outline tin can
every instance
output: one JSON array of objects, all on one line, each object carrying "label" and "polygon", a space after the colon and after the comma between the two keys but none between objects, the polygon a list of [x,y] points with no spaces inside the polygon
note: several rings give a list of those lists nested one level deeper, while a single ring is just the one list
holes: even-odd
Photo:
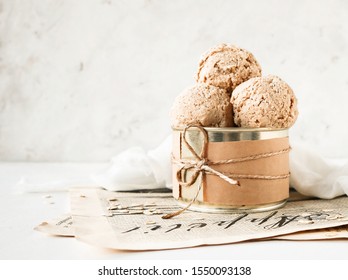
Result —
[{"label": "tin can", "polygon": [[172,165],[173,171],[173,197],[184,207],[190,204],[189,210],[207,212],[258,212],[272,210],[282,207],[286,202],[289,196],[289,150],[288,129],[246,128],[219,128],[191,126],[184,128],[173,128],[173,135]]}]

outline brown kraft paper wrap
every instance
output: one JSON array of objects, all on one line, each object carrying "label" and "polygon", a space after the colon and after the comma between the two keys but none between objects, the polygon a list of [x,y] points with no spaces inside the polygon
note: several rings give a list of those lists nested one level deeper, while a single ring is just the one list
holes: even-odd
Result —
[{"label": "brown kraft paper wrap", "polygon": [[[289,195],[289,152],[277,153],[279,151],[289,149],[289,144],[288,137],[283,137],[264,140],[249,140],[218,142],[207,142],[207,160],[213,162],[241,158],[269,153],[271,156],[254,159],[240,162],[212,165],[215,170],[227,175],[238,181],[239,185],[232,185],[218,176],[211,174],[207,174],[202,171],[193,185],[187,187],[179,185],[176,175],[179,168],[177,164],[173,163],[173,197],[179,200],[189,201],[194,198],[201,183],[202,185],[201,189],[194,203],[197,204],[211,204],[224,207],[233,207],[254,206],[274,203],[286,200]],[[180,131],[175,131],[173,135],[173,158],[180,160],[185,159],[194,159],[191,155],[182,138],[184,134]],[[188,178],[193,171],[188,170],[185,174]],[[197,145],[192,145],[197,153]],[[187,139],[189,144],[194,142]],[[233,174],[239,175],[234,178]],[[265,176],[265,178],[258,178],[261,176]],[[253,176],[257,178],[249,178]]]}]

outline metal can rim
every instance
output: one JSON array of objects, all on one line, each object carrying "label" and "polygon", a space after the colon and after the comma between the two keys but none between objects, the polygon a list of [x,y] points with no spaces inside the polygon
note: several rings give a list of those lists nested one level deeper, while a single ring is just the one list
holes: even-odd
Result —
[{"label": "metal can rim", "polygon": [[[246,140],[264,140],[276,138],[281,138],[288,137],[289,133],[288,132],[288,128],[252,128],[230,127],[222,127],[224,128],[216,127],[202,127],[207,131],[210,143],[211,142],[239,141]],[[190,127],[188,132],[200,133],[199,132],[198,128],[194,127]],[[184,130],[184,127],[172,127],[173,131],[179,132]]]}]

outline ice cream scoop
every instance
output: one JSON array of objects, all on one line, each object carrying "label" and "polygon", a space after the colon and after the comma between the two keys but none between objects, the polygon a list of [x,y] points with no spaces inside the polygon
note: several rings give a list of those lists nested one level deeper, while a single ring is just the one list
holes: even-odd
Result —
[{"label": "ice cream scoop", "polygon": [[177,128],[192,124],[197,124],[206,127],[225,127],[232,126],[233,124],[232,105],[229,100],[230,98],[226,90],[217,87],[202,83],[199,83],[194,86],[186,89],[179,95],[175,99],[171,112],[171,122],[172,126]]},{"label": "ice cream scoop", "polygon": [[220,44],[211,49],[203,55],[200,61],[198,71],[196,75],[196,82],[202,82],[225,89],[230,93],[240,84],[251,78],[261,76],[261,67],[252,54],[246,50],[229,44]]},{"label": "ice cream scoop", "polygon": [[255,128],[259,127],[278,128],[290,128],[295,122],[298,115],[297,104],[297,100],[290,86],[278,77],[273,75],[269,75],[264,77],[259,77],[253,78],[239,85],[233,92],[231,98],[231,102],[233,106],[234,122],[237,126]]}]

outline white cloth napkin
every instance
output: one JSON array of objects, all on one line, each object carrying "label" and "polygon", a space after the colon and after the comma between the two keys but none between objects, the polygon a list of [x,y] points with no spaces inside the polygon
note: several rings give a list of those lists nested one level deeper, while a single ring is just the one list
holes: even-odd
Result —
[{"label": "white cloth napkin", "polygon": [[[122,153],[113,159],[112,163],[106,172],[102,173],[95,177],[97,183],[104,186],[110,190],[140,189],[140,188],[151,189],[165,186],[171,189],[171,165],[170,161],[171,145],[171,137],[169,137],[157,148],[147,152],[139,148],[130,149]],[[348,195],[348,160],[345,164],[339,163],[343,160],[338,161],[326,159],[322,157],[308,148],[300,145],[292,144],[292,149],[290,153],[290,182],[292,187],[302,194],[321,198],[330,199],[344,194]]]},{"label": "white cloth napkin", "polygon": [[326,199],[330,199],[344,194],[348,195],[348,161],[346,160],[334,160],[330,160],[323,157],[309,148],[301,145],[293,145],[290,154],[290,183],[292,187],[302,194]]},{"label": "white cloth napkin", "polygon": [[[113,158],[109,164],[101,170],[100,168],[93,171],[89,168],[87,174],[81,170],[77,170],[75,166],[67,166],[59,172],[55,172],[51,177],[40,176],[33,179],[29,176],[22,176],[17,183],[16,189],[22,192],[34,192],[57,191],[65,190],[74,185],[101,186],[113,191],[138,190],[143,189],[172,188],[171,159],[172,137],[168,136],[157,148],[147,151],[140,147],[136,147],[126,150]],[[329,160],[312,151],[307,147],[292,143],[292,149],[290,153],[290,183],[292,187],[302,194],[326,199],[330,199],[344,194],[348,195],[348,160]],[[69,174],[69,170],[73,175]],[[56,170],[57,166],[53,169]]]},{"label": "white cloth napkin", "polygon": [[96,183],[110,190],[117,191],[160,188],[167,187],[171,188],[171,160],[170,156],[171,152],[172,137],[168,136],[155,150],[146,151],[140,147],[131,148],[121,153],[112,159],[111,164],[107,169],[100,173],[92,176]]}]

